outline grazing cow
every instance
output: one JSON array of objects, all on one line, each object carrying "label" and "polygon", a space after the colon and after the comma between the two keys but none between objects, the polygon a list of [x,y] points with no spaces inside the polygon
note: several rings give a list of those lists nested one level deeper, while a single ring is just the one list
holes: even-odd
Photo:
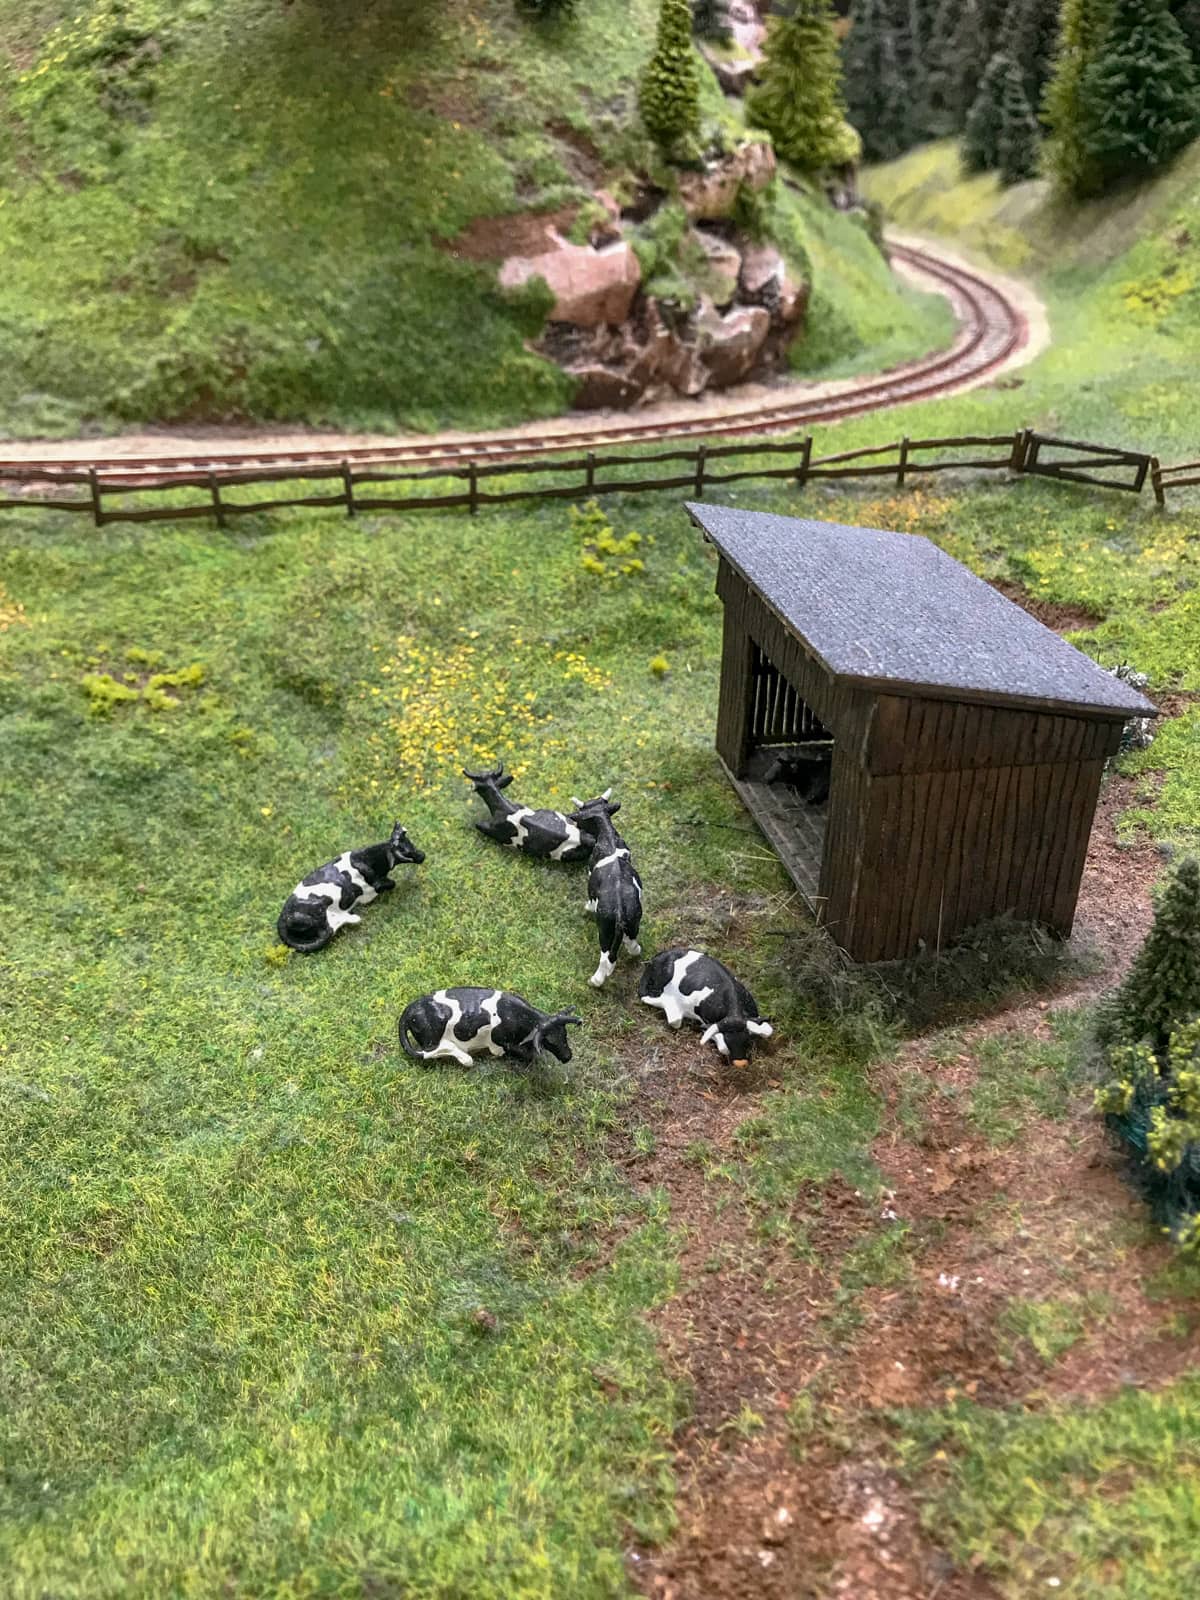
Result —
[{"label": "grazing cow", "polygon": [[276,924],[282,943],[301,953],[312,953],[323,948],[341,927],[358,924],[361,919],[351,908],[367,904],[395,886],[388,875],[397,865],[423,863],[425,854],[413,845],[397,820],[388,841],[347,852],[303,878],[286,901]]},{"label": "grazing cow", "polygon": [[582,1019],[571,1010],[545,1014],[514,992],[476,987],[453,987],[420,997],[407,1005],[399,1020],[399,1040],[408,1056],[425,1061],[447,1057],[469,1067],[475,1055],[503,1056],[522,1063],[532,1062],[544,1049],[565,1065],[573,1056],[567,1039],[566,1026],[580,1024]]},{"label": "grazing cow", "polygon": [[511,848],[541,858],[565,862],[579,862],[587,859],[592,852],[593,839],[584,834],[576,823],[561,812],[515,805],[502,793],[514,780],[501,766],[489,772],[474,773],[464,769],[464,773],[487,806],[490,813],[489,820],[474,824],[481,833]]},{"label": "grazing cow", "polygon": [[723,963],[697,950],[677,947],[659,953],[644,966],[639,985],[639,995],[645,1004],[661,1009],[669,1025],[677,1029],[685,1019],[705,1027],[701,1042],[714,1041],[721,1055],[731,1059],[735,1068],[747,1067],[754,1037],[768,1037],[774,1032],[770,1023],[761,1019],[753,996]]},{"label": "grazing cow", "polygon": [[611,819],[620,808],[620,803],[611,801],[605,795],[578,805],[569,819],[595,838],[589,862],[586,910],[597,916],[600,947],[599,965],[588,981],[595,987],[602,986],[615,967],[617,957],[623,947],[634,957],[642,952],[637,937],[642,917],[643,901],[641,879],[633,865],[628,846],[614,828]]},{"label": "grazing cow", "polygon": [[831,783],[832,747],[818,748],[811,750],[803,750],[776,757],[763,776],[766,783],[782,783],[792,787],[807,804],[816,807],[828,802]]}]

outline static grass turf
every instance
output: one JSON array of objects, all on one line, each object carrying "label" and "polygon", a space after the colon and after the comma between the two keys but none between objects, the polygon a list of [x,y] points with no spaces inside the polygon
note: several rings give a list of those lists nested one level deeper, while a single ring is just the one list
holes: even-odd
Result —
[{"label": "static grass turf", "polygon": [[[497,288],[496,269],[449,248],[473,219],[587,204],[601,184],[629,189],[632,172],[661,172],[636,118],[636,81],[653,45],[658,0],[590,0],[568,22],[538,25],[507,0],[386,1],[264,0],[78,0],[57,4],[12,0],[0,19],[0,429],[27,434],[113,429],[137,421],[282,420],[365,428],[506,424],[567,409],[573,386],[557,366],[525,349],[549,309],[544,293],[507,300]],[[815,278],[808,365],[827,360],[884,365],[946,341],[944,304],[899,289],[855,222],[811,200],[780,202],[789,256]],[[703,66],[705,136],[737,131],[737,116]]]}]

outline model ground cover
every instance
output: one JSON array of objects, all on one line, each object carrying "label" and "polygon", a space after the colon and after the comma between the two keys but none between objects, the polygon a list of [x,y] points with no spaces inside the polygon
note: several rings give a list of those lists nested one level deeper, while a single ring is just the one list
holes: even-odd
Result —
[{"label": "model ground cover", "polygon": [[[525,348],[541,328],[551,300],[535,287],[513,297],[498,290],[495,260],[453,245],[474,223],[521,254],[520,217],[595,211],[594,189],[660,168],[636,115],[636,81],[653,46],[656,0],[597,0],[563,20],[535,21],[505,0],[431,7],[403,0],[362,8],[254,0],[88,1],[80,10],[20,2],[0,18],[0,320],[7,356],[0,392],[0,425],[19,434],[117,428],[132,422],[275,420],[380,428],[509,423],[566,409],[573,386],[557,366]],[[893,362],[947,340],[945,305],[897,287],[859,222],[827,214],[823,199],[784,191],[774,203],[791,266],[816,288],[810,354],[803,361]],[[700,63],[704,127],[736,131],[741,119]]]}]

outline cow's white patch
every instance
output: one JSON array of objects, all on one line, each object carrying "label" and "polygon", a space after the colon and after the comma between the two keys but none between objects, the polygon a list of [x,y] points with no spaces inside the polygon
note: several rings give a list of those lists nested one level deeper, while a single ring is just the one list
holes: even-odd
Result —
[{"label": "cow's white patch", "polygon": [[590,899],[585,902],[584,909],[586,913],[595,914],[598,907],[598,901],[594,899]]},{"label": "cow's white patch", "polygon": [[688,951],[673,963],[671,975],[659,996],[645,996],[645,1003],[662,1009],[666,1020],[673,1027],[678,1028],[684,1020],[698,1020],[698,1006],[713,993],[712,987],[705,987],[688,994],[683,993],[680,986],[690,967],[703,957],[699,951]]},{"label": "cow's white patch", "polygon": [[[338,903],[341,897],[341,886],[333,883],[307,884],[301,883],[293,890],[294,897],[311,902],[326,900],[325,919],[330,930],[335,933],[343,926],[357,925],[362,919],[348,910],[343,910]],[[370,897],[375,898],[373,890]]]},{"label": "cow's white patch", "polygon": [[527,835],[526,819],[532,815],[534,808],[522,807],[510,812],[506,820],[516,829],[514,838],[508,842],[510,847],[514,849],[522,849]]},{"label": "cow's white patch", "polygon": [[770,1037],[773,1033],[773,1027],[770,1023],[756,1019],[747,1019],[747,1029],[752,1034],[764,1037]]},{"label": "cow's white patch", "polygon": [[615,969],[615,965],[606,952],[601,952],[599,964],[596,970],[589,979],[589,983],[594,987],[601,987]]},{"label": "cow's white patch", "polygon": [[462,1013],[460,1003],[450,996],[446,990],[435,991],[432,1000],[449,1011],[449,1016],[444,1026],[441,1040],[432,1049],[420,1052],[423,1059],[451,1058],[466,1066],[472,1066],[472,1058],[453,1036],[453,1031],[461,1019]]},{"label": "cow's white patch", "polygon": [[635,957],[640,955],[642,950],[641,944],[627,935],[623,935],[623,947],[625,952],[630,955]]},{"label": "cow's white patch", "polygon": [[333,863],[336,870],[346,875],[357,890],[364,905],[377,898],[377,892],[351,863],[350,858],[350,852],[345,852]]},{"label": "cow's white patch", "polygon": [[570,823],[565,817],[561,819],[567,833],[567,838],[551,852],[549,859],[554,860],[562,860],[564,853],[579,847],[582,842],[580,831],[576,825]]},{"label": "cow's white patch", "polygon": [[491,994],[481,1002],[481,1008],[488,1020],[487,1026],[479,1031],[470,1042],[473,1047],[486,1048],[492,1056],[502,1056],[504,1052],[503,1047],[495,1043],[493,1037],[495,1029],[500,1024],[499,1007],[502,990],[493,990]]},{"label": "cow's white patch", "polygon": [[620,848],[596,862],[592,870],[597,871],[602,869],[610,865],[623,858],[629,859],[630,851],[626,848]]}]

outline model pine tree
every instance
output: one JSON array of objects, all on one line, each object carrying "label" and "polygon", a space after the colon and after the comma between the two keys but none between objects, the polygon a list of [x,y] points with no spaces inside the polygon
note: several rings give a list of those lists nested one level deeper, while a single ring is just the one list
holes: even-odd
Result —
[{"label": "model pine tree", "polygon": [[1108,26],[1081,81],[1079,91],[1082,142],[1088,169],[1086,186],[1098,191],[1127,176],[1142,176],[1164,165],[1200,132],[1200,100],[1196,67],[1181,29],[1171,13],[1168,0],[1113,0]]},{"label": "model pine tree", "polygon": [[1194,61],[1200,63],[1200,0],[1172,0],[1171,10],[1185,38]]},{"label": "model pine tree", "polygon": [[989,62],[975,99],[967,116],[962,147],[963,163],[968,172],[980,172],[994,169],[999,163],[1005,87],[1012,64],[1008,57],[997,54]]},{"label": "model pine tree", "polygon": [[939,131],[955,132],[964,128],[967,117],[979,94],[987,67],[999,47],[1008,0],[943,0],[934,25],[927,54],[928,99],[934,125]]},{"label": "model pine tree", "polygon": [[645,70],[640,86],[639,107],[643,123],[653,139],[667,152],[674,150],[699,131],[699,81],[691,34],[692,20],[689,0],[661,0],[655,51]]},{"label": "model pine tree", "polygon": [[1006,48],[1021,69],[1027,99],[1036,116],[1040,113],[1047,85],[1054,67],[1059,31],[1059,6],[1052,0],[1014,0],[1007,25],[1010,41]]},{"label": "model pine tree", "polygon": [[1010,185],[1034,176],[1038,170],[1041,143],[1038,122],[1026,93],[1022,71],[1015,61],[1006,57],[1008,64],[1002,87],[999,144],[996,164],[1003,184]]},{"label": "model pine tree", "polygon": [[1164,1051],[1174,1027],[1200,1015],[1200,861],[1193,857],[1185,859],[1159,901],[1152,928],[1122,984],[1105,1006],[1099,1030],[1103,1038],[1134,1043],[1146,1040],[1155,1051]]},{"label": "model pine tree", "polygon": [[865,158],[872,161],[889,160],[908,150],[920,135],[914,126],[913,100],[903,67],[894,15],[894,0],[859,0],[852,15],[852,25],[844,46],[846,97],[850,121],[861,133]]},{"label": "model pine tree", "polygon": [[1063,0],[1058,43],[1052,73],[1043,99],[1042,118],[1049,130],[1048,165],[1059,187],[1070,194],[1082,194],[1094,186],[1096,181],[1087,147],[1082,96],[1082,84],[1104,37],[1111,0]]},{"label": "model pine tree", "polygon": [[747,100],[749,120],[770,132],[778,155],[801,169],[812,170],[845,164],[857,142],[846,126],[840,55],[833,27],[829,0],[798,0],[791,16],[775,18],[767,38],[760,82]]}]

